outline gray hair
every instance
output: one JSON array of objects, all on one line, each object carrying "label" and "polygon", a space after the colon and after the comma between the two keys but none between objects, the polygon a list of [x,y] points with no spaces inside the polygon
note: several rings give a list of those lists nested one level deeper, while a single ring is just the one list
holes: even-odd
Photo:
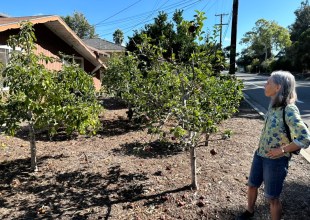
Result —
[{"label": "gray hair", "polygon": [[276,84],[281,86],[280,90],[278,92],[275,97],[271,102],[271,106],[274,107],[286,106],[286,105],[295,103],[297,99],[296,86],[295,78],[290,72],[286,71],[276,71],[272,72],[270,77],[272,81]]}]

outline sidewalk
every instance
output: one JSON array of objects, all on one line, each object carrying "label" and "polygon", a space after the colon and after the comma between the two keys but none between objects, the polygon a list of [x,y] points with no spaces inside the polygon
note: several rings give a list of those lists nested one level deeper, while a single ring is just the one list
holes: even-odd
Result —
[{"label": "sidewalk", "polygon": [[[264,117],[264,116],[267,111],[266,109],[257,103],[252,100],[245,94],[244,93],[244,98],[247,103],[258,112],[259,116],[260,114],[263,119]],[[309,163],[310,161],[310,147],[306,149],[302,149],[300,153]]]}]

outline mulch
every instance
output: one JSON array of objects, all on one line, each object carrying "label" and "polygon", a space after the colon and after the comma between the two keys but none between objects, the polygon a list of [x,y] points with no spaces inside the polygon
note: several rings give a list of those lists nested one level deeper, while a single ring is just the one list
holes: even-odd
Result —
[{"label": "mulch", "polygon": [[[199,190],[193,190],[190,186],[191,182],[189,152],[180,150],[172,143],[158,141],[157,137],[147,134],[147,130],[128,121],[126,117],[126,110],[123,105],[110,98],[105,98],[101,100],[107,111],[102,118],[102,129],[94,136],[73,136],[69,137],[62,133],[51,139],[42,134],[37,137],[39,172],[34,173],[30,172],[30,161],[29,144],[25,131],[18,134],[14,137],[0,136],[0,219],[122,219],[126,220],[159,219],[163,220],[174,219],[234,219],[246,206],[246,184],[253,153],[256,149],[263,124],[262,118],[244,101],[240,104],[239,112],[229,119],[220,124],[218,132],[211,135],[208,145],[202,144],[196,149]],[[310,163],[299,155],[293,157],[290,163],[289,173],[285,184],[282,198],[284,211],[283,220],[308,220],[310,215]],[[263,197],[263,186],[259,191],[256,209],[255,219],[270,219],[268,203]],[[230,139],[224,135],[226,131],[232,131]]]}]

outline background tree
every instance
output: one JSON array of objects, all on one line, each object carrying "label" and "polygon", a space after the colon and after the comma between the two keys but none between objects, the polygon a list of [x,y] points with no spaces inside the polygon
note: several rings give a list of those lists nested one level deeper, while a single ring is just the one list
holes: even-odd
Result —
[{"label": "background tree", "polygon": [[294,23],[290,26],[292,45],[287,51],[285,58],[282,59],[289,61],[289,63],[293,66],[294,70],[300,72],[306,72],[310,70],[309,58],[310,44],[309,46],[310,32],[310,7],[308,1],[303,1],[300,8],[295,11],[296,18]]},{"label": "background tree", "polygon": [[[134,31],[133,37],[129,37],[129,41],[126,46],[126,50],[133,52],[139,51],[137,45],[142,44],[142,35],[147,35],[150,39],[149,43],[153,45],[158,45],[164,49],[163,55],[165,59],[172,59],[172,54],[173,54],[176,62],[180,60],[184,61],[188,61],[191,53],[195,50],[196,44],[194,34],[196,27],[190,23],[187,26],[181,25],[184,20],[183,17],[183,10],[176,10],[171,21],[168,20],[168,14],[164,12],[159,12],[158,16],[154,19],[154,23],[145,25],[143,29],[138,31]],[[190,32],[187,30],[190,29]]]},{"label": "background tree", "polygon": [[290,49],[287,54],[287,57],[289,57],[295,70],[301,72],[301,73],[305,72],[305,73],[309,71],[310,69],[310,28],[307,28],[309,29],[305,31],[299,36],[298,41],[294,42],[294,43]]},{"label": "background tree", "polygon": [[294,12],[296,17],[295,22],[288,28],[290,28],[291,38],[292,42],[298,41],[299,37],[301,36],[303,32],[307,31],[310,27],[310,8],[309,3],[308,1],[304,1],[301,3],[301,7]]},{"label": "background tree", "polygon": [[62,18],[71,29],[76,33],[79,38],[84,39],[89,39],[98,37],[98,36],[95,32],[95,28],[94,26],[89,24],[89,23],[83,14],[78,12],[74,12],[72,16],[69,15]]},{"label": "background tree", "polygon": [[[133,37],[129,37],[129,41],[126,46],[126,50],[141,54],[139,58],[140,60],[144,60],[145,64],[150,62],[146,60],[148,56],[144,56],[139,49],[138,45],[143,44],[144,35],[148,38],[148,43],[154,46],[159,46],[162,50],[163,58],[175,62],[190,62],[193,51],[199,51],[208,48],[208,50],[212,48],[212,52],[217,54],[217,56],[213,56],[212,66],[214,71],[218,73],[223,69],[225,65],[222,61],[225,61],[224,54],[220,49],[219,44],[215,40],[219,32],[219,28],[214,30],[212,33],[205,34],[202,30],[198,23],[193,20],[189,21],[184,20],[182,10],[176,10],[171,21],[168,20],[168,14],[164,12],[160,12],[154,20],[154,23],[145,25],[145,28],[139,31],[135,31]],[[197,30],[201,30],[201,32],[205,38],[204,44],[211,42],[207,47],[198,44],[196,37],[197,33]]]},{"label": "background tree", "polygon": [[246,32],[241,40],[240,44],[247,44],[249,51],[255,54],[257,58],[264,57],[264,61],[274,55],[273,53],[277,52],[282,49],[291,46],[290,36],[288,30],[280,26],[274,21],[269,22],[268,20],[260,19],[255,23],[255,27],[251,30],[253,31]]},{"label": "background tree", "polygon": [[[258,71],[262,70],[266,72],[266,64],[270,64],[274,62],[274,58],[275,54],[277,54],[281,51],[285,50],[291,45],[290,36],[288,30],[278,25],[276,22],[272,21],[271,22],[263,19],[259,19],[255,24],[255,27],[250,31],[245,33],[243,37],[240,42],[241,44],[245,44],[246,48],[242,51],[240,59],[244,62],[244,61],[248,61],[248,69],[255,69],[250,67],[251,63],[253,63],[251,59],[259,59],[259,67]],[[239,59],[238,63],[240,64],[241,62]],[[246,55],[246,58],[242,57]],[[263,63],[264,61],[264,65],[260,65]],[[251,58],[250,60],[247,58]]]},{"label": "background tree", "polygon": [[34,33],[31,23],[22,23],[19,35],[11,36],[8,41],[8,45],[13,48],[20,47],[22,52],[16,51],[12,53],[8,64],[3,72],[6,85],[9,86],[9,94],[7,98],[0,101],[0,123],[3,127],[5,132],[12,135],[21,127],[21,123],[26,124],[29,129],[28,137],[29,136],[31,156],[31,169],[37,171],[36,146],[36,133],[40,130],[47,130],[52,135],[56,133],[59,127],[64,127],[66,132],[69,134],[76,131],[80,133],[95,133],[99,126],[99,115],[102,109],[96,99],[94,85],[91,77],[76,65],[65,65],[61,71],[53,71],[46,69],[43,63],[47,63],[57,61],[42,54],[37,55],[35,52],[36,48],[34,43],[36,39]]},{"label": "background tree", "polygon": [[122,44],[124,39],[124,35],[122,31],[119,29],[117,29],[113,34],[113,40],[115,43],[116,44],[120,45]]}]

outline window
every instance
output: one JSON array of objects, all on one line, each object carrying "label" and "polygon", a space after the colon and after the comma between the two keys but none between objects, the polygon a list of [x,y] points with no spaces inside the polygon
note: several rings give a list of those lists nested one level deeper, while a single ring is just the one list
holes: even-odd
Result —
[{"label": "window", "polygon": [[[11,53],[13,49],[10,47],[6,45],[0,45],[0,88],[3,92],[4,91],[8,90],[8,86],[7,88],[3,83],[5,78],[2,77],[2,71],[7,65],[9,61],[10,57],[10,53]],[[20,48],[16,48],[16,51],[21,51],[21,49]]]},{"label": "window", "polygon": [[9,88],[4,85],[4,79],[6,79],[2,76],[2,72],[3,70],[7,65],[9,61],[10,53],[12,49],[9,47],[5,45],[0,45],[0,74],[1,72],[0,79],[0,87],[2,91],[7,91],[8,89]]},{"label": "window", "polygon": [[78,64],[80,68],[84,70],[84,59],[81,57],[77,57],[73,56],[68,59],[67,56],[64,60],[63,58],[63,64],[65,64],[65,65],[69,63],[70,62],[72,62],[74,64]]},{"label": "window", "polygon": [[4,67],[6,66],[9,60],[9,54],[12,49],[9,47],[4,45],[0,45],[0,62],[3,66]]}]

